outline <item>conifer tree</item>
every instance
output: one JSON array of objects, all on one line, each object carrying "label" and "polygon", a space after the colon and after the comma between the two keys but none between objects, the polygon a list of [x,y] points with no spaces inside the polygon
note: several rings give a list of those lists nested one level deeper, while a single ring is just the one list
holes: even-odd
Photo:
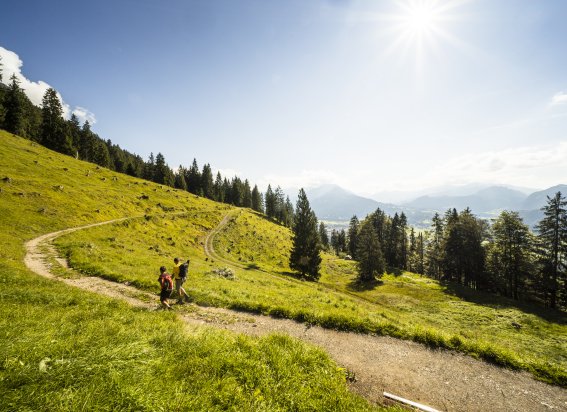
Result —
[{"label": "conifer tree", "polygon": [[212,200],[214,196],[214,188],[213,177],[211,168],[210,164],[204,164],[201,175],[201,186],[204,196]]},{"label": "conifer tree", "polygon": [[5,95],[3,104],[5,113],[4,114],[4,119],[3,128],[8,132],[19,135],[24,135],[24,116],[23,103],[24,93],[20,86],[20,82],[16,76],[11,74],[9,87]]},{"label": "conifer tree", "polygon": [[246,208],[252,208],[252,194],[249,182],[246,178],[242,186],[242,206]]},{"label": "conifer tree", "polygon": [[358,219],[355,214],[351,219],[349,224],[348,235],[348,243],[347,247],[348,252],[353,259],[357,259],[358,240],[359,228],[360,224]]},{"label": "conifer tree", "polygon": [[201,185],[201,175],[196,159],[193,159],[192,164],[188,171],[186,178],[187,187],[189,192],[198,195],[201,193],[202,186]]},{"label": "conifer tree", "polygon": [[276,214],[276,199],[273,191],[270,184],[269,183],[265,196],[265,208],[267,217],[271,218],[275,218]]},{"label": "conifer tree", "polygon": [[319,238],[321,243],[322,249],[327,250],[329,249],[329,237],[326,226],[325,226],[324,222],[321,221],[319,225]]},{"label": "conifer tree", "polygon": [[502,211],[492,226],[493,239],[488,248],[487,266],[491,274],[491,278],[496,284],[496,288],[504,295],[512,298],[518,300],[522,294],[526,291],[526,283],[528,276],[533,272],[533,262],[531,258],[532,242],[530,231],[527,225],[525,225],[517,212]]},{"label": "conifer tree", "polygon": [[153,154],[153,152],[151,152],[148,160],[144,165],[143,178],[146,180],[150,181],[154,181],[155,169],[156,164],[155,163],[155,158]]},{"label": "conifer tree", "polygon": [[[71,146],[76,150],[80,147],[81,141],[80,142],[81,128],[77,116],[73,113],[71,117],[67,123],[68,129],[68,134],[71,139]],[[78,153],[77,151],[74,154],[76,157]],[[121,172],[123,171],[119,170]]]},{"label": "conifer tree", "polygon": [[[73,155],[74,150],[64,122],[62,105],[56,92],[53,88],[49,88],[45,93],[42,100],[42,119],[40,135],[40,141],[44,146],[64,154]],[[102,150],[99,145],[99,151]],[[106,151],[108,152],[108,147]]]},{"label": "conifer tree", "polygon": [[186,191],[187,191],[187,185],[185,179],[185,170],[182,165],[180,165],[175,176],[174,183],[174,187],[181,190]]},{"label": "conifer tree", "polygon": [[217,173],[214,184],[213,185],[213,191],[214,195],[213,200],[221,202],[225,202],[224,196],[223,185],[223,180],[221,175],[219,171]]},{"label": "conifer tree", "polygon": [[[544,290],[544,297],[549,306],[553,308],[557,307],[558,299],[558,295],[561,288],[567,294],[567,277],[566,272],[567,244],[567,202],[559,191],[552,197],[547,197],[548,200],[547,205],[542,208],[544,215],[543,219],[537,224],[538,238],[542,245],[540,254],[542,262],[542,270]],[[566,307],[567,305],[567,296],[564,297]],[[563,288],[560,287],[562,282]]]},{"label": "conifer tree", "polygon": [[286,196],[285,204],[284,205],[283,222],[282,222],[284,226],[292,228],[291,227],[293,226],[294,216],[294,208],[289,196]]},{"label": "conifer tree", "polygon": [[299,272],[303,276],[313,280],[318,280],[320,276],[319,270],[321,262],[319,238],[317,228],[317,219],[313,211],[311,210],[309,202],[303,189],[300,189],[296,206],[295,217],[293,227],[293,244],[290,256],[289,264],[291,269]]},{"label": "conifer tree", "polygon": [[92,161],[102,167],[110,168],[111,162],[108,146],[100,139],[96,139],[94,149],[93,157]]},{"label": "conifer tree", "polygon": [[370,220],[366,219],[361,225],[357,246],[357,250],[358,262],[357,261],[358,277],[359,281],[364,282],[368,282],[373,280],[377,277],[381,277],[385,269],[385,265],[378,237]]},{"label": "conifer tree", "polygon": [[169,186],[174,186],[174,177],[173,173],[166,163],[163,153],[158,153],[156,157],[155,164],[154,172],[153,181],[157,183],[162,184]]},{"label": "conifer tree", "polygon": [[430,277],[437,280],[441,279],[442,273],[442,269],[443,249],[442,247],[444,230],[442,218],[436,212],[432,219],[432,227],[430,235],[430,240],[427,247],[426,253],[425,272]]},{"label": "conifer tree", "polygon": [[0,83],[2,83],[3,79],[3,67],[2,58],[0,55]]},{"label": "conifer tree", "polygon": [[261,213],[264,213],[264,211],[262,195],[259,190],[256,184],[253,189],[251,194],[252,208],[254,210]]}]

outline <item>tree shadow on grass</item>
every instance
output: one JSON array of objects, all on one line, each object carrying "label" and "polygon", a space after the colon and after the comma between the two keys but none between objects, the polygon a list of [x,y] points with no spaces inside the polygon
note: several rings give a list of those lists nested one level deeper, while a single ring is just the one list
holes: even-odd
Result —
[{"label": "tree shadow on grass", "polygon": [[382,280],[376,279],[369,281],[363,282],[357,279],[355,279],[347,284],[347,290],[357,292],[369,291],[383,285],[384,283]]},{"label": "tree shadow on grass", "polygon": [[567,325],[567,314],[565,312],[544,307],[537,304],[523,301],[519,301],[485,292],[477,291],[454,282],[440,281],[440,285],[444,287],[444,293],[455,296],[463,300],[483,306],[490,307],[496,309],[503,309],[514,308],[526,313],[535,315],[547,321],[562,325]]},{"label": "tree shadow on grass", "polygon": [[292,278],[298,280],[312,282],[316,282],[317,280],[304,276],[300,273],[294,272],[285,271],[281,271],[277,273],[283,276]]}]

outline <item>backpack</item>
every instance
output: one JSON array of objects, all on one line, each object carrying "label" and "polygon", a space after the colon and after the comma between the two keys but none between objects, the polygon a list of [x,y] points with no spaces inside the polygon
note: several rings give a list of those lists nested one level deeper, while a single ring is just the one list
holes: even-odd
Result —
[{"label": "backpack", "polygon": [[160,278],[162,281],[162,289],[165,290],[169,290],[167,291],[173,290],[173,282],[170,275],[166,273],[164,273],[164,274],[160,276]]},{"label": "backpack", "polygon": [[179,277],[183,279],[186,279],[188,272],[189,262],[184,262],[186,263],[181,264],[179,268]]}]

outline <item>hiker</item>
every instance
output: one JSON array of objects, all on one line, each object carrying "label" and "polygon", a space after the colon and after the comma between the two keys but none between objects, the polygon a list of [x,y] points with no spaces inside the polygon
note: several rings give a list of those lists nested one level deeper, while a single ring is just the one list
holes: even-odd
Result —
[{"label": "hiker", "polygon": [[188,272],[188,268],[190,260],[189,259],[184,263],[180,263],[179,257],[174,258],[173,277],[175,281],[175,289],[177,292],[177,304],[184,304],[183,300],[189,303],[189,297],[183,287],[183,285],[186,280]]},{"label": "hiker", "polygon": [[160,266],[160,275],[158,281],[161,287],[160,296],[160,302],[164,309],[172,310],[171,306],[169,305],[168,300],[171,296],[173,288],[173,283],[170,274],[166,270],[166,266]]}]

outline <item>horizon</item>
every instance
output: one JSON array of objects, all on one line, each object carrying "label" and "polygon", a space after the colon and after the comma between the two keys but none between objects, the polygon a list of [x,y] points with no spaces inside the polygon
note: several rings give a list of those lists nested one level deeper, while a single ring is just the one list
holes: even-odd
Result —
[{"label": "horizon", "polygon": [[[249,0],[235,4],[225,0],[158,3],[153,0],[114,3],[105,1],[87,5],[63,1],[53,5],[35,0],[27,3],[11,2],[5,9],[5,22],[0,29],[3,83],[15,72],[33,103],[38,104],[49,86],[59,91],[67,114],[74,113],[83,121],[90,120],[97,135],[145,158],[160,151],[174,170],[181,164],[188,167],[195,157],[201,168],[206,162],[227,177],[240,176],[261,187],[311,187],[333,183],[366,198],[380,192],[413,192],[422,189],[475,183],[544,189],[560,184],[567,171],[567,87],[564,16],[567,4],[558,0],[536,3],[526,0],[510,2],[413,0],[390,2],[331,0],[272,2]],[[32,29],[22,31],[22,20]]]}]

